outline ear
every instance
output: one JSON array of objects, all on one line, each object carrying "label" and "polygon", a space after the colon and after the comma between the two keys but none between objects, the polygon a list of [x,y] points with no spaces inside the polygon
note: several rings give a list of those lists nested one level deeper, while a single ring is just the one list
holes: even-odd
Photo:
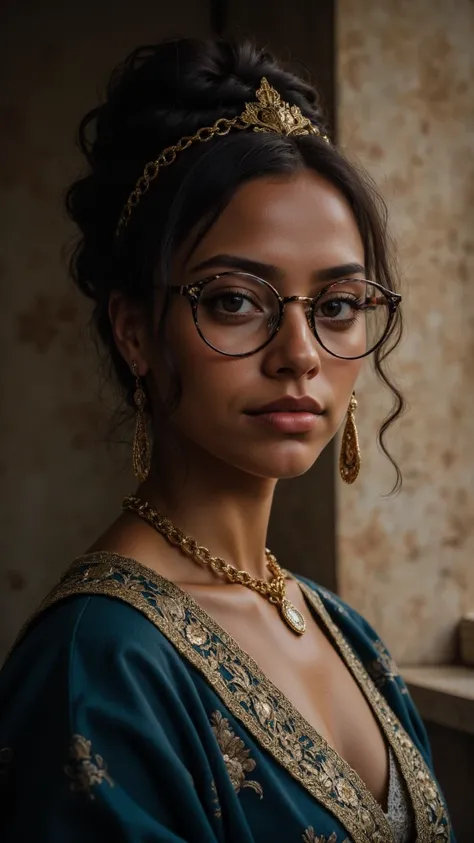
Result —
[{"label": "ear", "polygon": [[149,332],[141,304],[131,301],[118,291],[110,293],[108,311],[114,338],[117,348],[129,367],[135,362],[139,376],[144,377],[149,369],[148,355],[149,341]]}]

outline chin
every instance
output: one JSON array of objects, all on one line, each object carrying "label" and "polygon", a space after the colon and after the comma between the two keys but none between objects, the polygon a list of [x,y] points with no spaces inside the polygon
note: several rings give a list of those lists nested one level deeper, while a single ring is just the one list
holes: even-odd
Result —
[{"label": "chin", "polygon": [[327,443],[325,442],[317,446],[300,441],[291,441],[266,449],[261,445],[255,455],[259,457],[247,462],[244,470],[259,477],[278,480],[283,479],[289,479],[300,476],[310,470],[318,458]]}]

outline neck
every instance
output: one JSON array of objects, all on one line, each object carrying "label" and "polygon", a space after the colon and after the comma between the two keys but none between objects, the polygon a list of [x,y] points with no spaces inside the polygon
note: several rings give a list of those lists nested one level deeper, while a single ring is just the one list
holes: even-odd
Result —
[{"label": "neck", "polygon": [[180,471],[170,454],[155,458],[149,478],[138,490],[138,496],[145,500],[187,535],[209,549],[212,555],[222,557],[226,562],[259,578],[268,579],[265,553],[266,539],[271,507],[276,483],[274,479],[254,477],[236,469],[202,452],[186,454],[186,472]]}]

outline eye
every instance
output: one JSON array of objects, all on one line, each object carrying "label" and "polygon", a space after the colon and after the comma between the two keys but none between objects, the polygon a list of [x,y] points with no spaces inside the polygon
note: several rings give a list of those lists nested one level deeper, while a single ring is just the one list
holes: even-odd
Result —
[{"label": "eye", "polygon": [[268,318],[278,309],[278,302],[270,287],[261,280],[251,276],[239,277],[226,275],[225,277],[219,276],[207,283],[202,292],[199,302],[199,311],[211,319],[226,321],[232,323]]},{"label": "eye", "polygon": [[258,305],[251,296],[242,292],[231,290],[226,290],[215,294],[212,298],[206,301],[206,306],[218,311],[228,314],[235,314],[246,315],[258,309]]},{"label": "eye", "polygon": [[357,312],[363,309],[364,305],[362,300],[350,294],[331,294],[327,298],[318,304],[315,313],[316,318],[322,318],[334,321],[349,321],[354,319]]}]

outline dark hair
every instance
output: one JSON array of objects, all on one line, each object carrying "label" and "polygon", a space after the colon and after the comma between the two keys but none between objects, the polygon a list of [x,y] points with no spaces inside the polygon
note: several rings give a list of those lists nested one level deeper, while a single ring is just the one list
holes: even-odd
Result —
[{"label": "dark hair", "polygon": [[[258,49],[249,41],[238,43],[215,40],[174,39],[134,50],[113,72],[107,87],[105,103],[88,112],[79,125],[78,144],[90,167],[89,173],[72,184],[66,195],[66,208],[82,235],[70,258],[70,270],[77,287],[94,302],[94,322],[129,404],[133,396],[134,378],[115,346],[108,314],[108,301],[111,290],[118,290],[134,300],[151,301],[157,281],[166,290],[170,261],[177,248],[196,230],[195,246],[213,224],[240,185],[260,176],[312,168],[337,187],[350,203],[364,244],[368,275],[393,291],[396,287],[396,275],[390,255],[386,223],[386,209],[370,178],[346,160],[336,148],[313,135],[288,138],[277,134],[233,131],[208,143],[198,143],[178,155],[174,164],[164,169],[134,210],[126,228],[117,238],[114,233],[125,202],[147,162],[155,159],[164,148],[223,117],[232,118],[243,112],[246,102],[255,100],[255,92],[263,76],[277,89],[283,100],[296,105],[325,134],[326,126],[318,95],[308,83],[284,69],[266,49]],[[401,339],[401,317],[397,318],[385,343],[374,354],[375,371],[394,394],[394,407],[379,431],[379,443],[397,471],[397,487],[402,477],[383,441],[387,428],[403,412],[404,400],[385,370],[384,360]],[[168,410],[180,400],[180,384],[160,331],[163,357],[174,376],[175,387],[168,403]],[[166,294],[161,326],[166,318],[167,302]]]}]

